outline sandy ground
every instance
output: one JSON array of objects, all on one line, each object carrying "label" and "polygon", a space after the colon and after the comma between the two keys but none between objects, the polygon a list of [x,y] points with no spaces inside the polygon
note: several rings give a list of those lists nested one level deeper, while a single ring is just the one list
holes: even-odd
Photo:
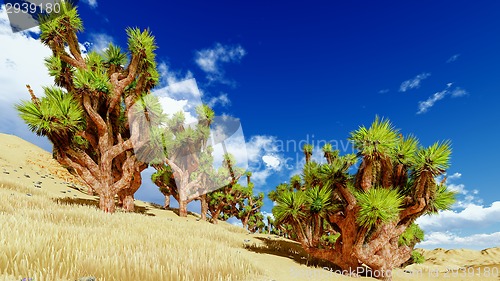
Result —
[{"label": "sandy ground", "polygon": [[[15,136],[0,134],[0,182],[17,182],[34,189],[41,188],[54,198],[67,198],[98,201],[98,197],[86,195],[86,189],[77,179],[72,176],[52,158],[51,154]],[[411,265],[404,269],[397,269],[392,272],[394,280],[500,280],[498,272],[500,268],[500,248],[493,248],[479,251],[461,249],[451,250],[438,249],[432,250],[421,250],[426,258],[426,263],[419,265]],[[257,279],[261,280],[353,280],[352,278],[337,274],[319,267],[308,266],[307,261],[300,253],[300,248],[295,242],[273,236],[261,234],[241,234],[245,244],[250,245],[249,249],[242,248],[241,253],[251,259],[253,263],[265,272],[265,276]],[[155,215],[168,217],[174,220],[185,221],[172,212],[159,209],[146,202],[136,200],[136,206],[141,207],[147,212]],[[281,251],[265,246],[282,244],[297,250],[295,254]],[[189,216],[187,220],[195,221],[197,216]],[[357,280],[374,280],[364,277]]]}]

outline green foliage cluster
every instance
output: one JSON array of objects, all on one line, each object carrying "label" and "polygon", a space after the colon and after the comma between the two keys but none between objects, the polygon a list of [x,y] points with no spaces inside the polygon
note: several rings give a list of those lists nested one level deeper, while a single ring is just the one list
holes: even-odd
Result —
[{"label": "green foliage cluster", "polygon": [[[419,216],[435,214],[440,211],[449,209],[455,201],[455,193],[447,189],[445,182],[437,183],[436,178],[443,175],[449,166],[451,151],[450,141],[437,142],[428,147],[423,147],[415,136],[411,135],[405,137],[386,119],[376,117],[370,127],[361,126],[350,134],[349,138],[358,154],[340,155],[340,150],[333,150],[332,144],[326,144],[322,149],[326,162],[322,164],[310,160],[313,146],[305,145],[303,149],[306,160],[301,175],[296,175],[291,178],[289,183],[282,183],[267,195],[276,204],[272,210],[275,218],[274,226],[285,236],[299,241],[306,250],[313,254],[317,253],[318,249],[329,249],[333,256],[345,255],[356,256],[366,264],[371,264],[375,254],[362,255],[363,250],[354,250],[359,245],[363,245],[364,249],[369,249],[372,241],[383,233],[388,237],[399,238],[399,245],[391,246],[389,239],[383,247],[393,247],[387,252],[396,251],[398,247],[413,247],[424,238],[423,232],[414,222]],[[397,261],[387,257],[379,257],[388,262],[389,267],[405,260]],[[345,235],[355,238],[357,242],[347,245]],[[421,257],[414,253],[414,259],[420,261]]]}]

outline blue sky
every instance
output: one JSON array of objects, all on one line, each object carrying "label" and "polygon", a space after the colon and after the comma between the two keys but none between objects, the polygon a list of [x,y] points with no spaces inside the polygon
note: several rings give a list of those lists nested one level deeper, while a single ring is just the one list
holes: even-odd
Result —
[{"label": "blue sky", "polygon": [[[246,142],[247,158],[259,191],[267,192],[299,170],[303,160],[302,153],[293,145],[307,140],[314,144],[331,141],[345,152],[353,151],[346,140],[350,132],[363,124],[368,126],[377,114],[388,118],[405,134],[414,133],[424,145],[431,145],[434,141],[449,139],[453,145],[452,165],[448,172],[448,185],[461,193],[454,211],[420,220],[429,237],[422,247],[488,247],[500,245],[500,209],[496,162],[500,155],[496,146],[499,138],[500,106],[500,1],[359,1],[313,1],[301,2],[279,1],[178,1],[161,4],[156,1],[142,1],[136,4],[120,5],[108,1],[82,0],[79,8],[86,30],[79,39],[86,49],[102,50],[110,41],[125,47],[127,42],[124,30],[127,26],[149,28],[156,37],[159,48],[157,52],[163,76],[161,87],[193,77],[202,94],[202,101],[213,104],[217,114],[226,114],[240,118]],[[48,149],[48,144],[28,133],[8,105],[28,96],[22,87],[26,83],[44,85],[52,82],[36,73],[44,71],[41,59],[49,54],[32,39],[37,33],[9,34],[9,29],[1,27],[0,64],[0,97],[3,120],[0,124],[0,132],[17,134]],[[161,203],[161,195],[151,186],[143,186],[136,197]],[[270,212],[273,205],[266,199],[265,211]],[[2,9],[1,17],[3,26],[7,25],[5,13]],[[27,56],[37,64],[26,62]],[[314,157],[321,159],[319,150]]]}]

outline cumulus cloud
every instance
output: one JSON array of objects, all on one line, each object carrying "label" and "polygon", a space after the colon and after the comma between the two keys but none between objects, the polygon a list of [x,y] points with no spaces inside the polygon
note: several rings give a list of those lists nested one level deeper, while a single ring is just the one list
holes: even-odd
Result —
[{"label": "cumulus cloud", "polygon": [[450,63],[454,62],[458,60],[460,56],[460,54],[455,54],[449,58],[449,59],[445,62]]},{"label": "cumulus cloud", "polygon": [[269,169],[265,169],[265,170],[256,171],[252,172],[252,181],[257,185],[264,185],[267,181],[267,179],[271,176],[273,172]]},{"label": "cumulus cloud", "polygon": [[491,224],[499,224],[498,217],[500,217],[500,201],[496,201],[487,207],[481,206],[483,205],[470,204],[461,211],[455,211],[451,210],[441,211],[438,215],[428,216],[424,216],[417,219],[417,223],[426,231],[439,232],[461,229],[465,226],[468,228],[472,228],[485,227]]},{"label": "cumulus cloud", "polygon": [[405,81],[401,83],[399,91],[401,92],[405,92],[409,90],[419,88],[421,84],[421,81],[427,78],[432,75],[429,73],[422,73],[413,78]]},{"label": "cumulus cloud", "polygon": [[265,155],[262,157],[262,161],[266,164],[266,167],[274,169],[278,169],[280,166],[281,162],[279,158],[275,156],[271,155]]},{"label": "cumulus cloud", "polygon": [[454,97],[461,97],[469,94],[468,93],[466,90],[465,90],[459,87],[455,88],[451,93],[451,96]]},{"label": "cumulus cloud", "polygon": [[439,92],[437,92],[426,100],[424,101],[420,101],[418,104],[418,109],[417,114],[421,114],[425,113],[431,108],[435,105],[435,103],[439,101],[444,99],[445,97],[449,95],[452,97],[461,97],[467,95],[468,93],[467,91],[459,87],[453,88],[455,89],[451,90],[453,83],[448,83],[446,88],[443,90]]},{"label": "cumulus cloud", "polygon": [[445,232],[434,232],[427,234],[424,241],[418,244],[418,247],[430,248],[434,248],[438,246],[442,248],[463,248],[482,249],[491,247],[498,246],[500,239],[500,232],[477,234],[466,236],[460,236],[456,234],[449,232],[443,231]]},{"label": "cumulus cloud", "polygon": [[160,63],[158,66],[158,71],[160,75],[160,80],[161,86],[151,92],[158,97],[165,113],[171,116],[176,113],[182,111],[186,118],[186,124],[192,123],[197,121],[196,114],[196,107],[202,104],[202,93],[198,86],[196,81],[190,72],[183,74],[177,71],[173,71],[166,63]]},{"label": "cumulus cloud", "polygon": [[114,44],[114,40],[113,37],[107,34],[103,33],[91,33],[89,36],[89,42],[84,43],[91,48],[88,48],[92,51],[97,51],[95,52],[101,53],[105,51],[108,47],[110,43]]},{"label": "cumulus cloud", "polygon": [[18,116],[13,106],[23,100],[31,98],[26,88],[26,84],[30,84],[36,95],[43,96],[43,91],[42,86],[53,85],[53,79],[49,76],[46,68],[44,64],[44,58],[48,57],[52,54],[50,50],[32,36],[40,31],[37,27],[28,31],[13,33],[9,21],[8,17],[3,5],[0,8],[0,40],[1,44],[0,61],[0,110],[2,114],[0,121],[0,132],[10,134],[14,134],[43,148],[48,150],[52,149],[50,143],[44,138],[37,137],[29,131],[27,127],[24,123]]},{"label": "cumulus cloud", "polygon": [[223,64],[231,63],[240,62],[242,58],[246,55],[246,52],[241,45],[233,45],[233,46],[216,43],[213,48],[204,49],[196,52],[195,57],[195,61],[198,66],[207,74],[207,79],[212,82],[216,81],[224,83],[230,83],[224,77],[225,72],[223,68]]},{"label": "cumulus cloud", "polygon": [[440,176],[436,178],[436,182],[442,182],[446,177],[445,183],[448,189],[456,193],[457,200],[452,207],[454,210],[466,208],[468,206],[472,204],[482,204],[484,201],[476,196],[480,193],[477,189],[471,190],[467,189],[465,185],[461,183],[457,183],[454,181],[461,179],[462,174],[458,172],[453,173],[455,174],[450,175],[446,175]]},{"label": "cumulus cloud", "polygon": [[[276,137],[272,136],[262,135],[253,136],[246,140],[243,135],[243,131],[239,131],[225,142],[226,149],[233,155],[238,163],[247,163],[246,169],[252,172],[252,180],[257,186],[261,186],[265,184],[270,176],[282,170],[283,166],[283,158],[282,153],[276,143]],[[214,156],[215,162],[222,162],[221,152],[223,147],[219,146],[214,146]]]},{"label": "cumulus cloud", "polygon": [[448,180],[460,179],[462,176],[462,174],[458,172],[457,172],[453,174],[449,176],[448,175]]},{"label": "cumulus cloud", "polygon": [[208,101],[207,105],[211,107],[213,107],[219,104],[222,106],[226,106],[231,104],[231,102],[229,98],[228,97],[227,93],[225,93],[221,92],[219,96],[213,97]]},{"label": "cumulus cloud", "polygon": [[83,2],[87,4],[92,8],[96,8],[98,5],[97,0],[82,0]]}]

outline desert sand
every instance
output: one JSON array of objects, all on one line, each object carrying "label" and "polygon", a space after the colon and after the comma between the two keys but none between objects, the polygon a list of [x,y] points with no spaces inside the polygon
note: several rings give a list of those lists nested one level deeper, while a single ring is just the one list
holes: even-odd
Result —
[{"label": "desert sand", "polygon": [[[14,183],[23,187],[22,192],[26,193],[26,201],[32,196],[31,192],[36,195],[69,200],[80,200],[97,203],[98,197],[86,194],[86,188],[76,178],[72,176],[52,158],[50,153],[13,135],[0,134],[0,186]],[[321,266],[315,267],[310,264],[308,259],[297,243],[274,235],[258,234],[250,234],[238,227],[223,222],[216,225],[207,224],[206,228],[230,233],[242,244],[235,244],[235,250],[245,265],[247,263],[261,273],[248,278],[254,280],[355,280],[350,277],[344,276],[327,270]],[[432,250],[421,250],[426,258],[425,264],[411,265],[404,269],[395,269],[392,274],[395,280],[500,280],[498,273],[500,269],[500,248],[492,248],[479,251],[461,249],[451,250],[438,249]],[[136,200],[135,204],[147,215],[153,215],[157,218],[165,218],[181,227],[185,224],[200,223],[196,214],[192,214],[186,219],[181,219],[173,212],[159,208],[153,204]],[[0,280],[15,280],[11,275],[3,274],[0,269]],[[362,277],[361,280],[375,280],[372,278]],[[6,266],[0,258],[0,267]]]}]

